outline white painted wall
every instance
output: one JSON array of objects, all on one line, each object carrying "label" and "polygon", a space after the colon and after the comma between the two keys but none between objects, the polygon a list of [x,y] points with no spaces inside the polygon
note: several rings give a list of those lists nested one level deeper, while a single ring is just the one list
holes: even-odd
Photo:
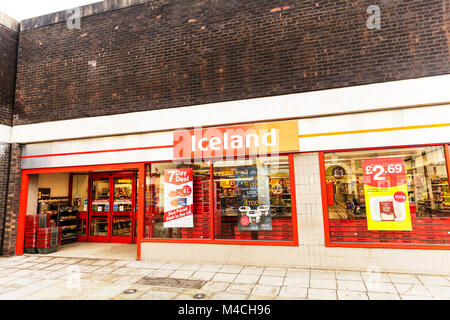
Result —
[{"label": "white painted wall", "polygon": [[304,135],[326,133],[389,128],[415,126],[447,124],[447,126],[428,128],[399,130],[391,131],[347,134],[334,135],[310,137],[300,137],[300,151],[315,151],[339,149],[364,148],[421,144],[444,143],[450,142],[450,105],[442,105],[440,106],[433,106],[364,113],[359,113],[335,116],[313,118],[299,120],[299,134]]},{"label": "white painted wall", "polygon": [[38,188],[51,188],[50,195],[52,197],[67,197],[69,188],[69,173],[50,173],[48,174],[39,174],[39,183]]},{"label": "white painted wall", "polygon": [[10,143],[11,141],[12,127],[0,124],[0,143]]}]

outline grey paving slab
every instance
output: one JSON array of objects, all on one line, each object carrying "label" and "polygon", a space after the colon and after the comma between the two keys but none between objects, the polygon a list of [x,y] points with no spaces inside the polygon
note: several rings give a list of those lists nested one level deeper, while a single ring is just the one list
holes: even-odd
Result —
[{"label": "grey paving slab", "polygon": [[[362,272],[346,270],[335,270],[271,267],[229,264],[202,264],[154,261],[145,261],[48,257],[38,255],[24,257],[0,258],[0,299],[11,300],[79,299],[96,300],[161,300],[178,299],[196,300],[193,296],[200,293],[205,295],[204,299],[223,300],[269,300],[273,299],[284,300],[318,299],[329,300],[425,300],[429,299],[450,300],[449,275],[429,275],[379,272]],[[137,291],[128,294],[123,291],[131,288]],[[189,284],[192,282],[199,283],[197,287]]]},{"label": "grey paving slab", "polygon": [[361,281],[363,280],[360,272],[350,271],[336,271],[336,279],[339,280],[355,280],[353,281],[361,280]]},{"label": "grey paving slab", "polygon": [[273,276],[279,276],[283,277],[286,275],[287,269],[288,268],[265,267],[263,272],[262,275]]},{"label": "grey paving slab", "polygon": [[430,293],[435,299],[443,299],[447,300],[450,299],[450,287],[448,286],[447,286],[425,285],[424,286]]},{"label": "grey paving slab", "polygon": [[188,278],[195,272],[191,270],[177,270],[168,276],[171,278],[175,278],[182,279]]},{"label": "grey paving slab", "polygon": [[337,280],[337,289],[347,291],[353,291],[364,292],[367,290],[362,280]]},{"label": "grey paving slab", "polygon": [[176,270],[183,265],[182,263],[172,262],[170,263],[165,263],[159,266],[158,268],[161,269]]},{"label": "grey paving slab", "polygon": [[211,280],[215,273],[216,272],[204,271],[199,271],[201,270],[197,271],[189,277],[189,279],[198,280],[202,280],[207,281]]},{"label": "grey paving slab", "polygon": [[223,282],[209,281],[211,282],[207,282],[201,289],[207,291],[214,292],[221,291],[225,291],[230,285],[230,283],[228,282]]},{"label": "grey paving slab", "polygon": [[299,298],[306,299],[308,295],[308,289],[304,287],[294,286],[291,286],[287,287],[281,287],[280,291],[279,292],[279,297],[290,298]]},{"label": "grey paving slab", "polygon": [[255,285],[253,284],[245,284],[237,283],[233,283],[229,285],[226,291],[241,293],[246,294],[250,294],[253,290],[255,287]]},{"label": "grey paving slab", "polygon": [[336,280],[336,273],[335,271],[327,270],[311,270],[310,275],[312,281],[312,279],[323,280]]},{"label": "grey paving slab", "polygon": [[336,290],[329,289],[313,288],[309,288],[308,291],[308,299],[317,300],[337,300],[337,294]]},{"label": "grey paving slab", "polygon": [[444,286],[450,286],[450,282],[447,278],[443,276],[423,275],[418,275],[419,280],[425,285]]},{"label": "grey paving slab", "polygon": [[228,273],[218,272],[213,276],[212,281],[226,282],[230,282],[230,283],[234,281],[237,275],[236,273]]},{"label": "grey paving slab", "polygon": [[370,300],[400,300],[400,298],[398,294],[387,293],[371,292],[366,293],[368,294]]},{"label": "grey paving slab", "polygon": [[405,274],[393,273],[389,273],[388,276],[393,283],[412,284],[421,284],[421,283],[417,277],[415,275],[411,274]]},{"label": "grey paving slab", "polygon": [[245,284],[256,284],[258,281],[260,277],[260,275],[254,274],[247,274],[241,273],[237,275],[234,280],[234,283]]},{"label": "grey paving slab", "polygon": [[167,289],[165,290],[151,290],[147,291],[141,295],[136,299],[140,300],[171,300],[177,297],[182,291],[182,289],[174,290]]},{"label": "grey paving slab", "polygon": [[309,287],[310,281],[309,277],[299,276],[298,277],[292,276],[287,276],[284,279],[284,281],[283,285],[286,286],[292,286]]},{"label": "grey paving slab", "polygon": [[371,292],[377,293],[396,294],[398,293],[396,289],[392,283],[380,282],[376,282],[366,281],[365,284],[368,291]]},{"label": "grey paving slab", "polygon": [[253,295],[272,296],[277,296],[280,290],[280,286],[264,285],[260,285],[258,284],[253,288],[252,293]]},{"label": "grey paving slab", "polygon": [[433,298],[429,296],[421,296],[405,295],[400,295],[402,301],[403,300],[433,300]]},{"label": "grey paving slab", "polygon": [[338,301],[339,300],[369,300],[369,299],[366,292],[355,291],[337,290]]},{"label": "grey paving slab", "polygon": [[182,265],[177,269],[180,270],[191,271],[195,271],[200,270],[198,269],[202,266],[199,264],[193,264],[187,263]]},{"label": "grey paving slab", "polygon": [[282,286],[284,281],[284,277],[278,276],[265,276],[263,275],[259,278],[258,283],[260,285],[269,285],[278,286]]},{"label": "grey paving slab", "polygon": [[246,266],[241,270],[240,274],[260,275],[261,275],[264,270],[264,267],[250,266]]},{"label": "grey paving slab", "polygon": [[411,284],[403,284],[405,283],[395,284],[394,282],[394,285],[400,295],[404,295],[423,296],[427,296],[431,297],[432,296],[430,292],[423,285]]},{"label": "grey paving slab", "polygon": [[336,290],[337,288],[336,280],[326,279],[317,279],[311,278],[309,287],[310,286],[311,288],[326,289],[331,289]]},{"label": "grey paving slab", "polygon": [[216,293],[209,298],[212,300],[246,300],[248,297],[248,295],[239,293],[232,293],[228,292],[226,293]]},{"label": "grey paving slab", "polygon": [[243,268],[243,266],[241,265],[223,265],[218,271],[218,272],[225,273],[239,273]]}]

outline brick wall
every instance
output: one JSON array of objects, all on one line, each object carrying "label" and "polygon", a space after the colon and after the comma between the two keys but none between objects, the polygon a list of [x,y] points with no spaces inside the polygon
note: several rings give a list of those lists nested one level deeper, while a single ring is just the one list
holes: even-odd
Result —
[{"label": "brick wall", "polygon": [[11,125],[13,103],[14,101],[14,90],[16,74],[17,49],[18,33],[4,26],[0,22],[0,125]]},{"label": "brick wall", "polygon": [[5,218],[6,210],[6,205],[7,193],[9,174],[10,148],[10,143],[0,143],[0,256],[2,252],[2,243]]},{"label": "brick wall", "polygon": [[15,248],[17,227],[20,195],[21,173],[21,146],[18,144],[11,144],[9,174],[7,190],[7,197],[5,214],[0,221],[2,229],[3,239],[1,249],[1,255],[6,256],[15,255]]},{"label": "brick wall", "polygon": [[[292,93],[450,73],[449,54],[449,20],[445,16],[445,0],[377,1],[352,1],[236,0],[224,1],[212,0],[160,1],[152,0],[145,4],[81,18],[81,30],[67,28],[66,23],[59,23],[20,32],[18,74],[14,115],[14,125],[131,112]],[[381,30],[367,30],[367,6],[378,4],[382,12]]]},{"label": "brick wall", "polygon": [[[0,12],[0,125],[12,126],[12,112],[14,100],[17,55],[18,35],[18,23]],[[10,146],[9,141],[4,141],[0,139],[0,256],[2,253],[2,244],[5,219],[6,215],[6,202],[8,190],[10,153]]]}]

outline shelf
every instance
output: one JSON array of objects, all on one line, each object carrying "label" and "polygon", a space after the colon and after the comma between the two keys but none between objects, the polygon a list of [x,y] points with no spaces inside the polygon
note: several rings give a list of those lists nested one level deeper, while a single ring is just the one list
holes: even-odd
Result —
[{"label": "shelf", "polygon": [[78,236],[70,236],[68,237],[61,237],[61,240],[74,239],[78,238],[76,237]]}]

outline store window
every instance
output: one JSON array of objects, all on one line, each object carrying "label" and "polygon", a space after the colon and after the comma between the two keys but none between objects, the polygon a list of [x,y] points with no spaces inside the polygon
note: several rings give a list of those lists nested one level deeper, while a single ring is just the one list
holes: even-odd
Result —
[{"label": "store window", "polygon": [[395,243],[441,245],[450,243],[450,199],[448,175],[443,146],[424,147],[347,152],[325,153],[326,196],[327,200],[330,236],[330,242]]},{"label": "store window", "polygon": [[287,155],[280,157],[266,157],[232,161],[214,161],[215,203],[215,238],[220,239],[267,240],[292,240],[292,226],[291,203],[289,172],[289,163]]},{"label": "store window", "polygon": [[[146,180],[146,212],[144,221],[144,238],[210,239],[219,240],[252,240],[293,241],[293,229],[291,199],[291,186],[288,156],[279,156],[229,160],[220,160],[209,162],[200,162],[186,165],[171,163],[154,163],[147,165]],[[192,216],[187,208],[192,202]],[[182,179],[180,183],[173,182],[176,177]],[[193,178],[188,178],[191,173]]]},{"label": "store window", "polygon": [[[210,191],[210,166],[209,162],[201,162],[188,165],[169,163],[155,163],[147,165],[146,180],[146,212],[144,222],[144,237],[149,238],[168,238],[191,239],[210,239],[210,233],[211,217],[209,205]],[[188,211],[181,211],[188,207]]]}]

